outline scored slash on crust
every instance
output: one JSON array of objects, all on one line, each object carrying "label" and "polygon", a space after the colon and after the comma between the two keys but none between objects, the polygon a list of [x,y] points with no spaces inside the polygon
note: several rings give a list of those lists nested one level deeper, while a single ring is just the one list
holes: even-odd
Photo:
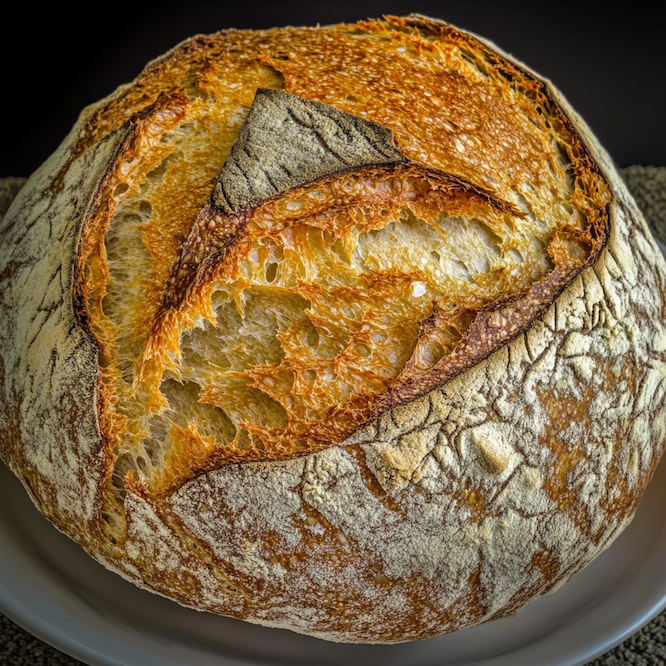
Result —
[{"label": "scored slash on crust", "polygon": [[[218,177],[209,201],[199,214],[170,272],[148,345],[157,351],[147,354],[152,367],[166,339],[177,337],[189,310],[195,307],[207,282],[233,281],[246,250],[238,245],[253,234],[246,229],[249,222],[261,227],[274,205],[295,209],[286,226],[296,225],[310,217],[332,214],[325,209],[349,211],[372,202],[373,194],[364,182],[404,179],[422,183],[402,201],[436,216],[443,210],[488,207],[517,221],[526,218],[515,206],[458,177],[412,163],[394,147],[392,131],[324,104],[275,90],[259,89],[246,119]],[[275,399],[287,410],[288,422],[280,427],[241,420],[256,443],[247,452],[211,451],[199,464],[211,469],[230,459],[283,457],[324,448],[345,439],[367,420],[393,407],[411,401],[463,371],[524,330],[552,301],[573,276],[597,257],[606,240],[603,218],[592,218],[587,229],[572,227],[555,233],[577,240],[586,250],[570,256],[568,245],[561,243],[554,270],[534,285],[525,284],[514,293],[499,294],[489,302],[462,302],[446,306],[433,299],[431,314],[419,322],[420,330],[403,368],[372,389],[372,382],[341,404],[311,401],[310,416],[305,417],[279,391],[271,390],[281,370],[255,368],[238,376]],[[359,185],[342,200],[310,209],[300,202],[309,190],[338,181],[343,174]],[[199,398],[223,407],[228,397],[217,396],[214,390]],[[417,282],[411,296],[426,294],[425,283]],[[306,358],[303,372],[312,372],[317,364]],[[442,349],[434,364],[429,349]],[[292,358],[289,373],[301,362]],[[293,388],[288,393],[293,397],[299,392]]]}]

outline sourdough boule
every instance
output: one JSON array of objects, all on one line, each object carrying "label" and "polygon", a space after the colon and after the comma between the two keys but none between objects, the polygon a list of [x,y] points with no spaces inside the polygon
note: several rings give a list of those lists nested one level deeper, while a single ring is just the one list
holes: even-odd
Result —
[{"label": "sourdough boule", "polygon": [[388,643],[435,636],[510,614],[565,582],[611,543],[631,519],[663,451],[666,335],[663,298],[666,267],[644,221],[607,154],[556,89],[491,44],[439,21],[412,16],[328,27],[222,32],[185,41],[103,101],[86,109],[57,152],[32,176],[0,223],[0,453],[44,515],[103,564],[138,585],[188,606],[336,641]]}]

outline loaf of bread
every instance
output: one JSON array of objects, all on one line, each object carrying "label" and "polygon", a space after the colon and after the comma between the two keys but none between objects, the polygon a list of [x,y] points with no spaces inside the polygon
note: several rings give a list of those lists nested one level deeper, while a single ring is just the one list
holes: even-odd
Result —
[{"label": "loaf of bread", "polygon": [[140,586],[191,607],[335,641],[389,643],[430,637],[512,614],[533,599],[560,586],[606,548],[630,521],[665,446],[666,266],[632,198],[603,148],[554,87],[488,42],[439,21],[413,16],[326,27],[222,32],[190,39],[150,65],[132,82],[86,110],[56,153],[30,178],[0,225],[0,453],[44,515],[107,567]]}]

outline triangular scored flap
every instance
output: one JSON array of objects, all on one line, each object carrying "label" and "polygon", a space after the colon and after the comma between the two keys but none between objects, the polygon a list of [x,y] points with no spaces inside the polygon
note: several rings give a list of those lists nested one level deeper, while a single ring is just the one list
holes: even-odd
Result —
[{"label": "triangular scored flap", "polygon": [[302,98],[283,91],[271,89],[258,89],[252,107],[237,139],[220,173],[213,198],[213,204],[231,214],[256,205],[261,201],[285,191],[342,171],[365,166],[402,163],[407,158],[395,148],[392,131],[378,124],[339,110],[327,104]]}]

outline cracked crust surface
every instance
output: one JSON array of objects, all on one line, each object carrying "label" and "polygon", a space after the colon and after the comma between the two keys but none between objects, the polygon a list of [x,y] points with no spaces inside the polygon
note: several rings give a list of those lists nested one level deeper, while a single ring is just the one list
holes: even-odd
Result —
[{"label": "cracked crust surface", "polygon": [[[112,253],[104,259],[103,240],[118,228],[102,229],[94,220],[111,220],[114,206],[153,247],[152,273],[133,289],[161,294],[172,266],[207,201],[233,140],[213,134],[226,123],[240,133],[251,101],[246,91],[273,85],[352,113],[365,99],[355,81],[341,82],[345,67],[322,70],[300,66],[276,31],[198,37],[150,66],[136,82],[85,113],[60,151],[31,178],[1,224],[3,252],[0,276],[2,367],[0,455],[23,481],[41,511],[104,564],[139,585],[190,606],[338,641],[393,642],[429,637],[507,615],[566,581],[602,551],[628,523],[663,451],[666,342],[664,319],[664,263],[640,214],[605,152],[555,89],[528,76],[516,99],[535,99],[572,142],[567,149],[576,182],[571,199],[591,225],[596,209],[608,216],[604,239],[523,329],[513,331],[497,348],[422,397],[381,412],[334,446],[284,459],[206,466],[199,455],[211,438],[174,419],[175,442],[163,461],[172,476],[154,475],[145,460],[126,467],[114,436],[134,416],[108,387],[133,368],[112,366],[109,341],[96,333],[96,310],[85,311],[105,270],[114,280]],[[478,132],[459,127],[433,140],[423,119],[433,115],[429,99],[414,94],[419,113],[402,115],[394,109],[399,100],[374,80],[372,66],[357,78],[368,88],[375,120],[392,131],[401,152],[414,162],[423,161],[517,207],[526,204],[536,219],[546,219],[550,194],[515,185],[546,182],[528,144],[514,152],[510,170],[487,169],[503,157],[497,146],[505,129],[488,116],[479,167],[464,142],[481,140]],[[349,33],[371,59],[388,33],[394,41],[386,59],[410,58],[419,75],[404,81],[404,91],[430,75],[433,59],[460,76],[458,55],[483,52],[483,62],[515,77],[523,70],[488,46],[438,22],[414,18],[328,29],[284,31],[290,41],[316,53],[319,42]],[[186,395],[187,382],[174,376],[162,387],[167,401],[188,406],[191,421],[234,435],[234,424]],[[204,130],[220,151],[200,180],[177,182],[168,164],[185,163]],[[141,210],[122,203],[135,175],[152,212],[163,204],[170,239],[151,242]],[[496,100],[475,97],[486,75],[479,67],[469,78],[468,114],[491,114]],[[144,448],[165,437],[158,421],[139,423]],[[197,124],[212,113],[208,101],[235,97],[217,123]],[[481,333],[504,323],[501,307],[487,311]],[[246,60],[229,51],[229,44],[252,53]],[[603,198],[607,182],[614,197]]]}]

